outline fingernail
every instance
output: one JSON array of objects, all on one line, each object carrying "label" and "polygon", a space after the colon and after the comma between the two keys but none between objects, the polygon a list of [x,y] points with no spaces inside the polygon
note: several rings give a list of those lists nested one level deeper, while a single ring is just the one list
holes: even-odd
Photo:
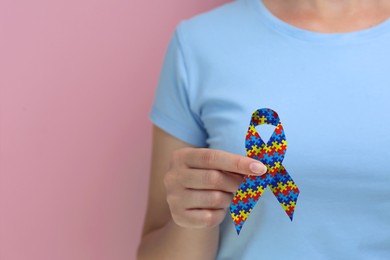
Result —
[{"label": "fingernail", "polygon": [[266,166],[262,164],[254,162],[255,163],[251,163],[249,167],[252,172],[258,174],[264,174],[267,170]]}]

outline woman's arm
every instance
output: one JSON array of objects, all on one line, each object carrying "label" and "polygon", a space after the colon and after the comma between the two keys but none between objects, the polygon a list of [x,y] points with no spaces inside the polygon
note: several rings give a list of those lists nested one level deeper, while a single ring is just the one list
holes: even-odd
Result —
[{"label": "woman's arm", "polygon": [[172,220],[171,215],[166,198],[166,191],[164,185],[164,175],[168,170],[172,155],[175,150],[191,146],[177,139],[158,128],[154,126],[153,131],[152,161],[151,166],[151,174],[149,184],[149,193],[147,211],[143,229],[142,238],[138,250],[138,260],[149,259],[168,259],[172,260],[177,259],[206,259],[215,259],[216,252],[218,244],[218,226],[213,228],[205,229],[193,229],[183,228],[175,224]]},{"label": "woman's arm", "polygon": [[173,260],[178,259],[183,260],[200,259],[204,260],[215,259],[218,247],[219,224],[223,221],[234,193],[238,188],[244,175],[252,174],[260,175],[265,173],[266,167],[258,161],[251,158],[222,151],[202,148],[195,148],[175,138],[154,126],[153,131],[152,161],[147,210],[141,241],[138,250],[138,259],[166,259]]}]

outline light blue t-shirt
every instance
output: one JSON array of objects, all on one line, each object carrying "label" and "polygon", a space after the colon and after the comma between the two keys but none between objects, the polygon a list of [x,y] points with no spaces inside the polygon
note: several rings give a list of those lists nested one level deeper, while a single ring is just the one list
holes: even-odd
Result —
[{"label": "light blue t-shirt", "polygon": [[[267,260],[310,259],[338,259],[369,260],[390,259],[390,19],[369,29],[348,33],[328,34],[312,32],[295,27],[278,19],[258,0],[237,0],[184,20],[178,24],[167,49],[150,117],[153,123],[179,139],[193,145],[220,149],[245,156],[245,136],[252,113],[259,108],[271,108],[277,112],[283,125],[288,145],[283,164],[299,188],[300,192],[292,223],[268,187],[254,208],[238,237],[229,212],[221,226],[220,245],[217,259],[263,259]],[[265,142],[273,129],[263,125],[257,128]]]}]

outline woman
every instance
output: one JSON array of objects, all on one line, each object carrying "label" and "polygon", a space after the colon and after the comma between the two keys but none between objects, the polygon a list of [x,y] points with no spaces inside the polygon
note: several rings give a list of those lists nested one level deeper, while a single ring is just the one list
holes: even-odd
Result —
[{"label": "woman", "polygon": [[[390,138],[390,75],[390,1],[372,0],[294,0],[242,0],[229,3],[179,23],[168,47],[150,117],[154,124],[152,164],[148,206],[141,243],[138,252],[138,259],[390,259],[390,172],[388,165]],[[238,236],[229,209],[233,197],[246,175],[262,176],[268,170],[260,161],[245,155],[245,138],[252,113],[261,108],[269,108],[278,113],[288,144],[282,164],[300,189],[292,222],[268,187],[249,215]],[[262,124],[256,128],[265,143],[274,129]]]}]

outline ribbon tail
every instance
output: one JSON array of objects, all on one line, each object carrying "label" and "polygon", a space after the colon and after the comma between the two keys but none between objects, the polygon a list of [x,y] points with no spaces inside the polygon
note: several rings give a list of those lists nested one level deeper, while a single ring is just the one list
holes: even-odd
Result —
[{"label": "ribbon tail", "polygon": [[267,178],[266,174],[260,176],[246,176],[241,184],[239,188],[236,192],[232,201],[230,205],[230,211],[238,236],[242,228],[250,213],[254,207],[268,185],[270,178]]},{"label": "ribbon tail", "polygon": [[292,222],[299,193],[299,189],[291,177],[286,170],[282,165],[270,184],[269,186],[275,196],[289,217]]}]

